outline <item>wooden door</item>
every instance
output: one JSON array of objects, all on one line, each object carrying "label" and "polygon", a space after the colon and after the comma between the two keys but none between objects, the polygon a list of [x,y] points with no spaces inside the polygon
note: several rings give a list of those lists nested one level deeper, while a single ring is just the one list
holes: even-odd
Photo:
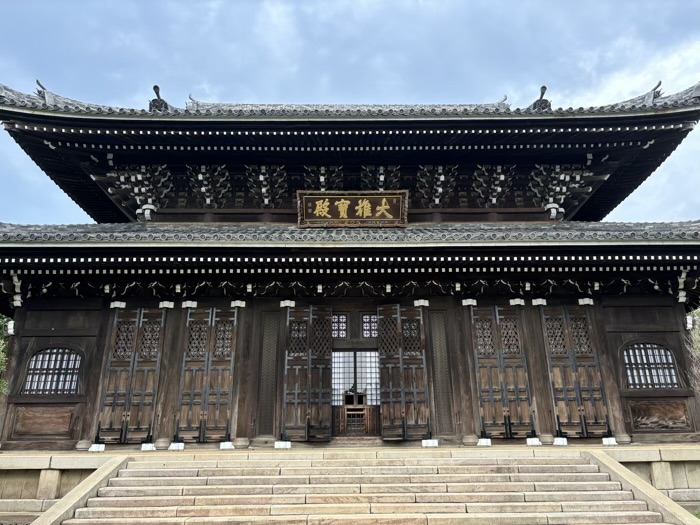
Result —
[{"label": "wooden door", "polygon": [[558,429],[561,436],[573,435],[582,437],[603,436],[609,432],[605,398],[597,353],[592,342],[590,318],[585,308],[577,306],[550,306],[543,308],[543,322],[546,339],[549,373],[552,384]]},{"label": "wooden door", "polygon": [[480,307],[472,309],[472,336],[476,357],[480,408],[482,423],[482,434],[486,437],[500,437],[505,438],[524,437],[534,429],[530,409],[530,393],[526,358],[522,348],[519,311],[514,307]]},{"label": "wooden door", "polygon": [[310,314],[309,308],[295,307],[288,309],[287,324],[287,344],[285,360],[284,401],[284,427],[282,439],[292,441],[306,441],[308,437],[308,427],[307,423],[308,409],[309,356]]},{"label": "wooden door", "polygon": [[235,347],[237,310],[233,308],[198,308],[188,310],[186,347],[184,352],[180,380],[178,431],[180,437],[187,441],[210,442],[230,439],[229,426],[233,387],[233,371]]},{"label": "wooden door", "polygon": [[315,307],[310,307],[311,331],[309,355],[309,379],[308,384],[309,416],[308,441],[327,441],[331,440],[332,420],[332,310],[326,307]]},{"label": "wooden door", "polygon": [[402,308],[398,305],[384,305],[378,307],[378,347],[380,363],[380,414],[382,438],[386,440],[402,440],[427,439],[430,434],[426,368],[425,363],[425,341],[420,308]]},{"label": "wooden door", "polygon": [[285,361],[284,402],[284,422],[283,439],[294,441],[327,441],[331,439],[332,419],[331,399],[332,395],[332,312],[330,308],[309,306],[309,307],[289,308],[287,323],[287,347]]},{"label": "wooden door", "polygon": [[100,436],[107,442],[127,443],[140,442],[152,433],[155,417],[155,410],[165,314],[164,310],[133,309],[118,311],[115,317],[111,349],[100,409]]}]

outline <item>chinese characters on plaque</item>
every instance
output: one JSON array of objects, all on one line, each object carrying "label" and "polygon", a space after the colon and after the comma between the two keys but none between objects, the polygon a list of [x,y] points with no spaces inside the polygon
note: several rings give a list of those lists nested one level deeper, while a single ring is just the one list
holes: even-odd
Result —
[{"label": "chinese characters on plaque", "polygon": [[367,192],[359,191],[355,192],[321,191],[297,191],[299,218],[299,226],[306,227],[376,227],[405,226],[407,222],[408,190],[382,192],[376,191]]}]

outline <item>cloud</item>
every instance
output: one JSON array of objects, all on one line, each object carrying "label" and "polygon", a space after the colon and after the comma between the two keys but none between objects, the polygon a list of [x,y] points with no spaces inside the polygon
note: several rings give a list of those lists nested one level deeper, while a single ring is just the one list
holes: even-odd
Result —
[{"label": "cloud", "polygon": [[[264,103],[455,103],[494,102],[507,93],[513,107],[527,107],[538,95],[543,82],[555,106],[590,106],[623,100],[648,91],[662,78],[665,92],[676,92],[700,80],[700,2],[665,0],[662,8],[653,0],[617,0],[613,2],[577,2],[473,0],[211,0],[111,1],[84,3],[80,8],[51,0],[26,0],[3,5],[3,16],[14,22],[3,27],[5,40],[23,45],[0,47],[0,82],[31,92],[37,76],[54,92],[89,102],[146,109],[152,96],[151,85],[158,84],[167,102],[183,108],[189,93],[201,100]],[[694,131],[661,168],[609,217],[616,220],[679,219],[694,218],[700,192],[692,174],[697,163],[700,132]],[[49,215],[37,209],[36,221],[71,222],[77,209],[5,134],[0,141],[0,179],[11,180],[13,200],[0,210],[0,220],[17,220],[36,204],[37,180],[48,181],[40,189],[42,198],[58,200]]]}]

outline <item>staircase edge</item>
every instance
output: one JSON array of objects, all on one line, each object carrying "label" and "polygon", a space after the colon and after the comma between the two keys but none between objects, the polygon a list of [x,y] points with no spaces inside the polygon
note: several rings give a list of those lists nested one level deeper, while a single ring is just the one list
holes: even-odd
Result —
[{"label": "staircase edge", "polygon": [[63,521],[74,517],[75,510],[86,506],[88,499],[97,495],[98,489],[107,486],[110,479],[118,474],[119,470],[125,467],[128,462],[132,459],[130,456],[114,456],[97,469],[62,498],[53,505],[34,521],[33,520],[32,525],[61,525]]},{"label": "staircase edge", "polygon": [[698,525],[698,519],[677,503],[625,467],[602,450],[582,450],[582,455],[598,465],[601,471],[609,474],[612,480],[621,483],[623,490],[631,490],[636,500],[646,501],[649,510],[661,514],[665,522],[671,523],[675,525]]}]

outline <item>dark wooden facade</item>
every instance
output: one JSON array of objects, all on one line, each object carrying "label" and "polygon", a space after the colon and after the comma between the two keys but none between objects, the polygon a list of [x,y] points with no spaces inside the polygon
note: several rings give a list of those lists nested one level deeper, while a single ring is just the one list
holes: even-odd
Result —
[{"label": "dark wooden facade", "polygon": [[[593,306],[562,304],[512,306],[480,301],[478,306],[462,306],[459,297],[430,297],[429,306],[415,307],[410,299],[387,305],[371,299],[333,301],[317,300],[308,307],[280,308],[278,300],[252,299],[242,308],[230,308],[228,299],[199,300],[197,308],[159,308],[155,301],[140,301],[143,307],[108,308],[106,302],[69,299],[41,301],[18,312],[18,333],[13,337],[8,371],[11,381],[3,432],[4,447],[72,447],[79,439],[92,440],[97,434],[108,443],[140,443],[148,438],[169,439],[176,435],[188,442],[216,442],[232,437],[327,441],[336,435],[331,403],[331,352],[335,349],[378,349],[380,396],[377,430],[364,433],[393,440],[435,437],[454,442],[475,434],[498,438],[563,435],[570,438],[632,435],[637,439],[658,439],[665,432],[668,439],[686,439],[698,429],[698,406],[686,372],[689,359],[684,347],[683,307],[668,297],[603,297]],[[83,357],[76,393],[50,396],[25,394],[28,363],[39,351],[56,347],[72,349]],[[676,365],[678,387],[646,389],[629,388],[623,351],[638,342],[659,344],[671,352]],[[379,336],[362,342],[331,337],[330,317],[334,311],[378,313]]]},{"label": "dark wooden facade", "polygon": [[[697,439],[700,411],[691,379],[684,315],[698,304],[700,223],[638,225],[577,222],[600,219],[652,172],[686,135],[700,116],[700,87],[665,98],[654,91],[632,101],[589,110],[552,110],[543,99],[521,111],[504,106],[268,108],[200,104],[181,111],[162,102],[143,113],[84,105],[50,94],[22,95],[0,85],[0,116],[9,132],[37,163],[101,224],[65,227],[0,225],[0,311],[13,317],[1,435],[3,448],[70,448],[100,439],[111,445],[155,442],[159,448],[177,439],[193,444],[299,441],[322,443],[351,436],[406,442],[437,437],[446,442],[472,444],[479,436],[499,440],[618,437],[618,442]],[[374,192],[380,205],[385,192],[402,190],[410,205],[402,228],[299,228],[296,213],[298,192]]]}]

